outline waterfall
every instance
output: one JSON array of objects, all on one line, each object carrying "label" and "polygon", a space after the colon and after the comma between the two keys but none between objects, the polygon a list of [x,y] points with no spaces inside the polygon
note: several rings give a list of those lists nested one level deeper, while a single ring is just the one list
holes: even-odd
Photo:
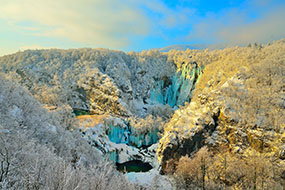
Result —
[{"label": "waterfall", "polygon": [[196,84],[200,78],[202,74],[202,68],[198,66],[196,65],[198,64],[184,64],[181,69],[177,71],[175,75],[170,79],[170,82],[162,79],[157,81],[157,82],[154,86],[151,92],[150,99],[152,104],[167,104],[173,108],[176,106],[182,105],[186,102],[190,102],[192,96],[192,92],[194,89]]}]

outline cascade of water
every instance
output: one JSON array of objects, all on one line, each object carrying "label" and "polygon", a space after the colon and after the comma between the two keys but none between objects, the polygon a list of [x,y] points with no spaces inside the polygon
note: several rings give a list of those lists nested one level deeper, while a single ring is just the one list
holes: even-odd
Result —
[{"label": "cascade of water", "polygon": [[169,86],[165,85],[165,81],[163,80],[159,80],[152,90],[151,92],[150,99],[153,104],[167,104],[171,106],[172,107],[178,106],[190,101],[195,85],[199,79],[202,74],[202,68],[198,66],[195,64],[184,64],[180,70],[171,78],[171,82]]},{"label": "cascade of water", "polygon": [[158,139],[158,129],[154,129],[156,130],[145,132],[147,133],[141,134],[135,133],[134,131],[130,133],[129,143],[132,145],[137,146],[135,147],[149,146],[153,144],[157,143]]},{"label": "cascade of water", "polygon": [[110,140],[115,143],[123,143],[128,144],[129,142],[129,138],[130,132],[128,128],[129,127],[121,128],[120,126],[116,126],[110,125],[108,130],[107,133]]},{"label": "cascade of water", "polygon": [[[202,68],[194,64],[184,64],[178,72],[171,78],[164,77],[156,83],[151,92],[150,100],[154,104],[167,104],[174,108],[175,107],[183,104],[191,100],[192,92],[194,89],[197,82],[202,74]],[[135,149],[149,146],[158,142],[158,128],[153,129],[143,130],[137,129],[129,124],[125,119],[123,123],[115,123],[109,124],[105,132],[109,138],[110,141],[119,145],[120,146],[120,144],[125,146],[132,147]],[[107,152],[111,160],[118,162],[122,161],[121,159],[122,153],[120,148],[119,149],[115,148],[117,149]]]},{"label": "cascade of water", "polygon": [[123,144],[127,144],[132,145],[136,147],[149,146],[156,143],[158,140],[158,129],[156,129],[142,133],[137,132],[136,129],[131,126],[125,127],[118,126],[114,126],[110,125],[107,131],[108,136],[111,141],[118,144],[122,143]]}]

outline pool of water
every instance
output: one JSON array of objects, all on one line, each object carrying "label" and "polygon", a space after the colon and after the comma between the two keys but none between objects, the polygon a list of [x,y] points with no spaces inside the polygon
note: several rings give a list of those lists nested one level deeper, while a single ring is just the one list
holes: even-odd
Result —
[{"label": "pool of water", "polygon": [[128,161],[123,163],[116,163],[117,170],[123,172],[146,172],[152,169],[153,168],[149,163],[141,161],[142,160],[130,160],[132,161]]},{"label": "pool of water", "polygon": [[90,111],[89,110],[79,109],[74,108],[73,111],[73,112],[76,116],[87,115],[92,115]]}]

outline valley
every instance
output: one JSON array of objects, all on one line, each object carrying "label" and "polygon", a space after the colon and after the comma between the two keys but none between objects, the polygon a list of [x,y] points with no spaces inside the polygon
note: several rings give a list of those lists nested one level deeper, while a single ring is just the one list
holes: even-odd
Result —
[{"label": "valley", "polygon": [[[54,158],[70,164],[70,170],[76,172],[82,167],[87,176],[94,176],[86,171],[105,172],[104,168],[97,168],[98,165],[110,164],[110,170],[106,172],[105,178],[112,177],[118,174],[117,181],[123,181],[122,185],[131,189],[142,188],[151,189],[157,182],[157,189],[163,189],[164,184],[168,189],[191,189],[196,187],[203,189],[231,188],[246,189],[254,187],[258,189],[281,189],[285,183],[284,175],[285,141],[285,91],[284,87],[285,73],[285,42],[283,38],[271,44],[249,47],[232,47],[219,50],[171,50],[165,53],[154,50],[127,53],[108,49],[28,50],[0,57],[1,90],[0,95],[1,113],[0,131],[7,131],[14,139],[19,131],[24,135],[22,138],[44,147]],[[103,188],[112,188],[105,183]],[[13,186],[13,182],[7,182],[8,186]],[[13,178],[6,175],[8,181]]]}]

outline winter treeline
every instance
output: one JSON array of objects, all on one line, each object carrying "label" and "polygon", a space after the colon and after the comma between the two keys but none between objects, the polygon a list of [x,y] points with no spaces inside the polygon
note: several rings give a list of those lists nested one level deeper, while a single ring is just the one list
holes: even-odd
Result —
[{"label": "winter treeline", "polygon": [[51,114],[44,109],[39,102],[32,97],[29,92],[18,85],[8,80],[1,73],[0,78],[0,174],[0,188],[3,189],[102,189],[132,189],[135,187],[130,185],[128,181],[115,170],[113,164],[104,160],[97,150],[93,148],[75,132],[71,132],[65,129],[65,128],[56,115]]}]

